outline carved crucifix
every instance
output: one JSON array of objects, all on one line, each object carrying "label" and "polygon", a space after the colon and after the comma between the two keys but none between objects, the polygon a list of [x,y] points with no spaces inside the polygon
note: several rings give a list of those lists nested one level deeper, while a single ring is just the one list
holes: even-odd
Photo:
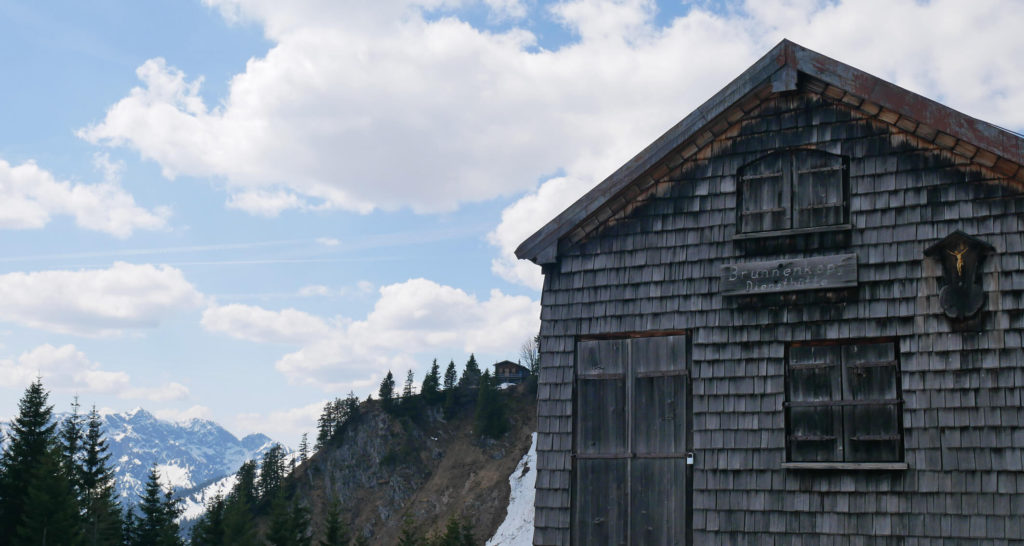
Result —
[{"label": "carved crucifix", "polygon": [[943,268],[943,284],[939,292],[940,303],[946,315],[954,319],[966,319],[977,313],[984,303],[984,295],[981,280],[981,266],[986,256],[994,251],[993,247],[987,243],[958,230],[925,250],[924,255],[939,260]]}]

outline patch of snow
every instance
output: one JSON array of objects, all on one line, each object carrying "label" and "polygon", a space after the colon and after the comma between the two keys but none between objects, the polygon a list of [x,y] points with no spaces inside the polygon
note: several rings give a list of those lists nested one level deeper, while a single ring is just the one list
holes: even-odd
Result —
[{"label": "patch of snow", "polygon": [[508,389],[516,386],[516,383],[505,382],[507,383],[502,383],[497,386],[497,389],[502,390]]},{"label": "patch of snow", "polygon": [[158,464],[157,469],[161,484],[166,488],[189,488],[195,485],[192,481],[191,477],[191,473],[189,469],[173,464]]},{"label": "patch of snow", "polygon": [[206,509],[206,504],[216,496],[226,497],[237,481],[237,474],[233,474],[217,481],[197,492],[182,499],[181,505],[183,511],[178,519],[179,522],[186,520],[192,520],[196,519],[204,513]]},{"label": "patch of snow", "polygon": [[536,468],[536,445],[537,435],[535,431],[532,435],[531,447],[510,476],[509,481],[511,489],[506,518],[499,527],[492,538],[486,542],[486,546],[529,546],[533,544],[535,484],[537,475]]}]

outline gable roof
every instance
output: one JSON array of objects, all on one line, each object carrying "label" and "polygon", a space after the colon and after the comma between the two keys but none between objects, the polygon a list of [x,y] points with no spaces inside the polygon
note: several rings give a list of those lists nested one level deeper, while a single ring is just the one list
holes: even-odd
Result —
[{"label": "gable roof", "polygon": [[1024,186],[1024,137],[964,114],[886,81],[784,39],[733,81],[522,243],[516,250],[516,256],[539,264],[552,263],[557,259],[559,240],[573,232],[589,232],[623,208],[641,191],[633,182],[661,174],[659,166],[673,150],[682,147],[681,158],[674,166],[691,157],[731,123],[772,94],[797,90],[797,75],[801,73],[825,83],[824,94],[848,104],[869,115],[974,161]]},{"label": "gable roof", "polygon": [[515,367],[518,369],[525,371],[529,374],[529,368],[525,367],[518,363],[507,360],[503,360],[494,364],[495,369],[500,365],[510,365]]}]

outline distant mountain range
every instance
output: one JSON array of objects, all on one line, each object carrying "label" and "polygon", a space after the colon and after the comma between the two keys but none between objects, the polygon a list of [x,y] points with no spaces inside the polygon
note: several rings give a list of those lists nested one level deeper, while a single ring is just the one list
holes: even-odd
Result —
[{"label": "distant mountain range", "polygon": [[[264,434],[252,434],[239,439],[215,422],[201,419],[192,419],[186,422],[175,422],[159,419],[144,409],[138,408],[127,412],[103,415],[105,435],[111,455],[110,464],[115,470],[117,491],[121,495],[123,507],[133,505],[142,497],[150,467],[155,461],[163,484],[173,486],[177,495],[186,498],[193,494],[201,497],[205,487],[234,475],[242,463],[250,459],[259,459],[275,442]],[[58,414],[57,419],[62,421],[68,414]],[[0,425],[6,431],[6,422]]]}]

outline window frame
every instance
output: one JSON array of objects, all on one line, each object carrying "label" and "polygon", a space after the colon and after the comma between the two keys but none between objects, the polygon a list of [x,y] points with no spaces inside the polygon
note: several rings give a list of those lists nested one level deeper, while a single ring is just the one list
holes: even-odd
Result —
[{"label": "window frame", "polygon": [[[898,338],[868,338],[861,339],[826,340],[787,343],[785,357],[783,410],[784,414],[785,456],[782,467],[794,469],[857,469],[902,470],[907,468],[905,442],[906,437],[903,414],[905,401],[902,390],[900,353]],[[815,440],[795,440],[795,427],[793,423],[793,408],[826,407],[838,431],[834,437],[839,455],[835,460],[810,460],[794,457],[794,442]],[[849,450],[845,447],[855,441],[863,441],[864,436],[859,438],[855,436],[857,432],[856,414],[850,415],[859,407],[885,407],[894,413],[896,432],[879,441],[894,441],[896,455],[892,457],[879,457],[868,460],[850,460]],[[793,376],[794,365],[797,370],[834,368],[840,377],[828,379],[833,382],[838,381],[841,398],[837,399],[809,402],[792,400],[794,391]],[[891,389],[895,397],[882,399],[860,399],[852,391],[849,369],[872,368],[893,367]],[[848,349],[854,347],[867,347],[889,344],[892,348],[892,359],[885,361],[870,361],[848,362]],[[793,348],[833,348],[840,361],[833,363],[818,362],[794,364]]]},{"label": "window frame", "polygon": [[[849,177],[849,157],[811,148],[787,148],[764,155],[738,168],[736,174],[736,238],[754,238],[851,229],[850,220],[851,199]],[[839,205],[823,205],[841,208],[838,221],[832,223],[803,226],[797,225],[797,203],[799,175],[825,171],[840,171],[840,198]],[[746,201],[745,182],[750,180],[768,178],[773,176],[780,176],[784,226],[771,229],[744,229],[744,215],[763,213],[774,209],[759,209],[752,211],[744,211]],[[839,160],[840,164],[837,168],[818,168],[802,169],[797,166],[797,157],[799,153]],[[777,159],[781,162],[781,172],[774,174],[770,173],[748,174],[758,166]],[[798,209],[804,210],[818,205]]]}]

